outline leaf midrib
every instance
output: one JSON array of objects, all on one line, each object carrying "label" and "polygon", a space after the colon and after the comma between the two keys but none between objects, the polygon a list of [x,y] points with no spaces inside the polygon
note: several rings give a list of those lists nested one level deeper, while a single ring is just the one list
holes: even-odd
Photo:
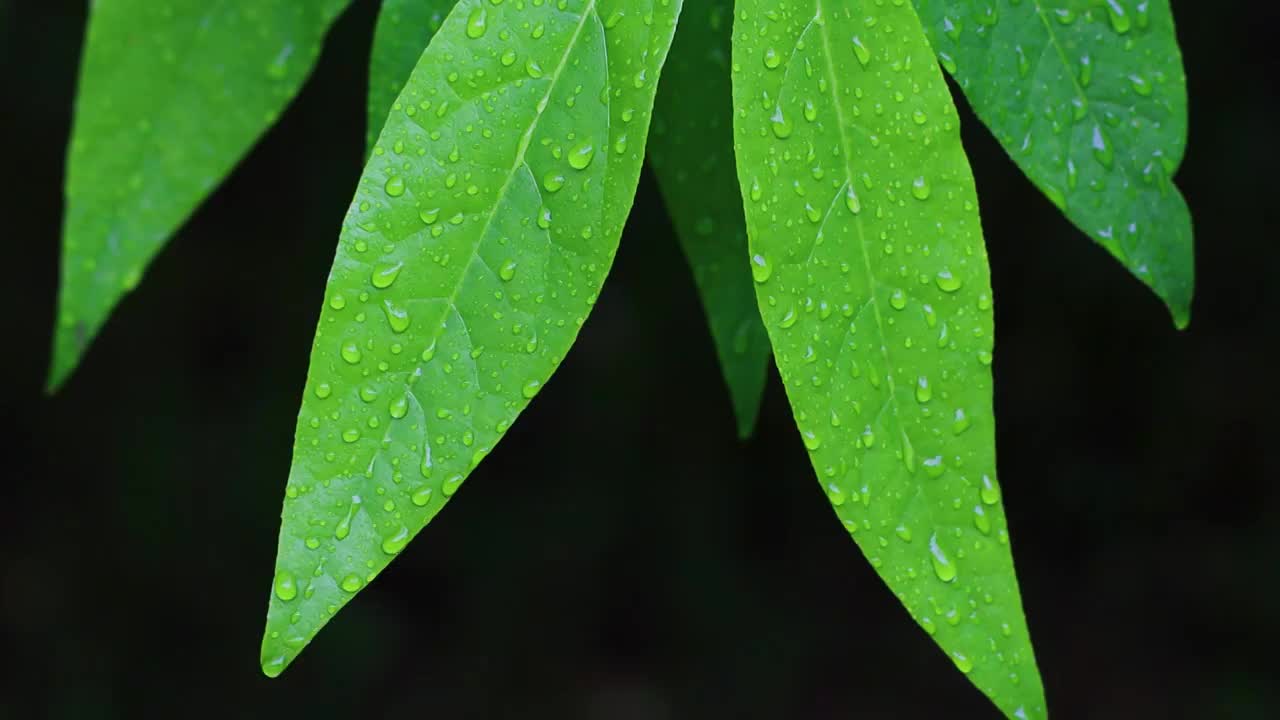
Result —
[{"label": "leaf midrib", "polygon": [[[854,214],[854,224],[858,233],[858,243],[870,296],[869,300],[875,319],[880,351],[885,363],[885,371],[889,394],[886,405],[894,405],[893,417],[897,417],[897,390],[892,370],[894,366],[891,362],[878,293],[880,289],[875,279],[867,249],[866,236],[861,215]],[[849,164],[852,158],[846,122],[840,101],[839,76],[833,65],[833,57],[823,0],[815,0],[817,25],[823,42],[823,53],[835,110],[844,161],[845,181],[840,191],[847,191],[853,184]],[[905,432],[898,423],[900,431]]]},{"label": "leaf midrib", "polygon": [[[474,265],[482,261],[480,249],[509,191],[513,181],[523,167],[527,167],[526,154],[534,133],[560,80],[588,20],[596,11],[597,0],[587,0],[578,23],[565,47],[565,51],[550,76],[546,91],[537,104],[535,113],[518,144],[515,159],[502,186],[498,192],[483,226],[477,235],[470,257],[458,275],[455,285],[445,301],[442,311],[430,330],[433,344],[441,335],[445,318],[452,309],[460,314],[456,307],[457,299]],[[537,181],[530,169],[530,175],[536,189]],[[420,363],[416,368],[422,370]]]}]

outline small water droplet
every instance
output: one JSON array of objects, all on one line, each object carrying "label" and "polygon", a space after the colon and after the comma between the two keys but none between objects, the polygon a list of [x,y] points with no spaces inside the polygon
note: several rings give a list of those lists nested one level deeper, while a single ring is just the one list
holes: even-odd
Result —
[{"label": "small water droplet", "polygon": [[751,270],[754,280],[758,283],[764,283],[768,281],[772,273],[772,266],[769,260],[764,256],[760,254],[754,254],[751,258]]}]

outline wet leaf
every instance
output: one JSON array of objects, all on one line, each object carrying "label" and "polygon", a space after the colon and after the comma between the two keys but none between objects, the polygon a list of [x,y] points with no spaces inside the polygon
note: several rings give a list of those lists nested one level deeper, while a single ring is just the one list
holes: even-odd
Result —
[{"label": "wet leaf", "polygon": [[939,58],[961,87],[973,108],[1022,170],[1073,223],[1104,247],[1165,302],[1179,328],[1188,325],[1194,284],[1193,234],[1189,211],[1172,178],[1183,158],[1187,129],[1185,78],[1168,0],[1110,0],[1095,2],[1030,2],[994,4],[985,0],[914,0]]},{"label": "wet leaf", "polygon": [[91,4],[68,159],[61,284],[49,387],[53,390],[67,378],[117,302],[136,286],[152,257],[236,164],[289,103],[309,73],[328,27],[350,0],[257,0],[251,3],[212,3],[207,0],[100,0]]},{"label": "wet leaf", "polygon": [[969,678],[1010,718],[1045,718],[1043,695],[1021,605],[996,476],[991,370],[993,333],[990,280],[972,176],[961,144],[956,111],[913,8],[906,1],[804,0],[782,7],[769,0],[739,0],[733,52],[737,171],[745,197],[752,267],[759,304],[802,439],[826,497],[864,554],[914,618]]},{"label": "wet leaf", "polygon": [[456,0],[383,0],[375,29],[371,54],[368,103],[367,148],[371,149],[381,131],[393,104],[433,35],[440,27]]},{"label": "wet leaf", "polygon": [[654,133],[650,140],[648,154],[683,251],[692,269],[733,405],[740,436],[750,436],[758,414],[770,353],[768,339],[757,310],[747,260],[747,241],[740,194],[734,172],[729,64],[733,3],[729,0],[707,0],[684,11],[655,105]]},{"label": "wet leaf", "polygon": [[261,659],[267,675],[279,674],[330,618],[387,565],[445,504],[547,381],[569,348],[594,303],[613,258],[636,189],[656,85],[674,31],[680,0],[567,0],[553,4],[464,0],[453,9],[423,55],[395,104],[368,162],[343,227],[317,330],[296,435]]}]

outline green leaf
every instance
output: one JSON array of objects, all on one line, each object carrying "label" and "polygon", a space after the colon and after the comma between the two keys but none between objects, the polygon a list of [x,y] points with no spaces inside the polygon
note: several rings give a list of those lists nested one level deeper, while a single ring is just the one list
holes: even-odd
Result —
[{"label": "green leaf", "polygon": [[324,33],[350,0],[257,0],[245,3],[223,3],[206,0],[100,0],[91,4],[68,159],[61,284],[49,388],[56,389],[69,375],[117,302],[136,286],[152,257],[274,121],[300,88],[319,53]]},{"label": "green leaf", "polygon": [[1178,328],[1188,325],[1194,284],[1193,234],[1189,211],[1172,178],[1182,160],[1187,132],[1186,82],[1168,0],[1036,0],[995,5],[987,0],[914,0],[938,57],[963,90],[972,107],[1030,179],[1081,229],[1104,247],[1166,303]]},{"label": "green leaf", "polygon": [[683,250],[692,268],[736,415],[739,433],[744,438],[752,434],[766,379],[770,348],[755,302],[747,260],[746,229],[733,161],[731,88],[729,66],[732,17],[732,0],[706,0],[684,13],[657,96],[653,134],[649,144],[649,158]]},{"label": "green leaf", "polygon": [[440,27],[456,0],[383,0],[375,29],[371,54],[368,102],[367,148],[371,150],[387,118],[389,111],[433,35]]},{"label": "green leaf", "polygon": [[566,0],[552,4],[463,0],[454,8],[422,57],[397,101],[369,160],[343,227],[316,335],[298,423],[261,659],[266,674],[277,675],[336,612],[387,565],[438,511],[492,448],[562,360],[591,309],[611,264],[638,182],[656,83],[675,28],[680,0]]},{"label": "green leaf", "polygon": [[736,149],[758,300],[792,408],[822,488],[847,530],[898,598],[962,671],[1010,717],[1045,717],[1042,691],[1021,605],[996,476],[991,370],[993,335],[990,283],[973,179],[962,147],[955,108],[911,4],[903,0],[800,0],[783,8],[768,0],[739,0],[733,52]]}]

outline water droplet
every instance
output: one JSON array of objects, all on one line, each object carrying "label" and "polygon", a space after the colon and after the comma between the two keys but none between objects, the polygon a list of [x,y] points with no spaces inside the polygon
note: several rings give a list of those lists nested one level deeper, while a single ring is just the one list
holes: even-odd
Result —
[{"label": "water droplet", "polygon": [[405,188],[405,184],[403,178],[393,175],[386,180],[384,188],[387,195],[393,197],[398,197],[404,194]]},{"label": "water droplet", "polygon": [[511,281],[515,275],[517,266],[517,262],[513,259],[509,259],[503,263],[498,272],[500,279],[506,282]]},{"label": "water droplet", "polygon": [[776,106],[774,114],[770,118],[771,127],[774,134],[778,139],[786,139],[792,134],[793,128],[791,121],[786,118],[780,106]]},{"label": "water droplet", "polygon": [[286,570],[280,570],[276,575],[274,581],[274,590],[277,597],[281,600],[287,602],[293,600],[297,595],[297,587],[296,580],[293,574]]},{"label": "water droplet", "polygon": [[950,270],[942,270],[937,273],[936,278],[936,283],[939,289],[948,293],[953,293],[959,290],[962,286],[962,282],[958,277],[954,276]]},{"label": "water droplet", "polygon": [[807,450],[811,451],[815,451],[821,447],[821,438],[811,431],[803,431],[802,436],[803,442]]},{"label": "water droplet", "polygon": [[754,254],[751,258],[751,270],[754,280],[758,283],[764,283],[768,281],[772,273],[772,265],[766,257],[760,254]]},{"label": "water droplet", "polygon": [[990,534],[991,528],[990,518],[986,514],[982,506],[978,505],[973,508],[974,514],[974,525],[979,531],[985,535]]},{"label": "water droplet", "polygon": [[389,298],[384,298],[383,304],[383,308],[391,328],[395,333],[399,334],[404,332],[408,329],[411,320],[408,314],[407,310],[397,305]]},{"label": "water droplet", "polygon": [[859,199],[852,184],[846,186],[845,203],[849,211],[855,215],[859,214],[861,210],[861,204]]},{"label": "water droplet", "polygon": [[392,400],[387,408],[390,416],[395,419],[399,419],[403,418],[407,415],[408,407],[408,395],[403,395]]},{"label": "water droplet", "polygon": [[900,289],[896,289],[891,292],[889,299],[889,303],[892,308],[896,310],[901,310],[905,309],[907,303],[905,293]]},{"label": "water droplet", "polygon": [[382,264],[375,267],[371,276],[371,282],[373,286],[380,289],[384,289],[391,286],[397,278],[403,266],[402,261],[394,264]]},{"label": "water droplet", "polygon": [[930,401],[932,397],[932,390],[926,376],[920,376],[917,381],[917,385],[915,391],[915,397],[919,403],[926,403]]},{"label": "water droplet", "polygon": [[442,494],[446,497],[451,497],[457,490],[465,479],[464,475],[455,475],[443,481],[442,488]]},{"label": "water droplet", "polygon": [[360,362],[362,358],[362,353],[357,344],[353,341],[349,341],[342,345],[340,353],[343,360],[350,364],[356,364]]},{"label": "water droplet", "polygon": [[314,389],[314,393],[318,398],[323,399],[328,398],[332,392],[332,388],[330,384],[326,383],[318,383]]},{"label": "water droplet", "polygon": [[865,68],[869,63],[871,59],[871,53],[858,36],[853,36],[852,41],[855,54],[860,64]]},{"label": "water droplet", "polygon": [[477,39],[482,37],[485,33],[487,29],[487,13],[483,5],[479,5],[470,11],[466,24],[466,36],[472,39]]},{"label": "water droplet", "polygon": [[595,148],[592,142],[588,139],[584,139],[578,143],[569,151],[568,162],[571,167],[577,170],[585,170],[591,163],[595,153]]},{"label": "water droplet", "polygon": [[847,496],[844,490],[837,483],[831,483],[827,485],[826,492],[830,504],[836,507],[843,506],[847,499]]},{"label": "water droplet", "polygon": [[566,181],[565,175],[553,170],[545,174],[543,180],[543,186],[549,192],[554,193],[562,189]]},{"label": "water droplet", "polygon": [[433,493],[432,487],[422,487],[415,491],[411,496],[411,502],[418,507],[424,507],[429,503]]},{"label": "water droplet", "polygon": [[350,593],[355,593],[362,587],[363,583],[362,579],[357,575],[353,573],[348,575],[341,581],[340,585],[343,590]]},{"label": "water droplet", "polygon": [[382,543],[381,548],[384,553],[389,555],[393,555],[397,554],[404,549],[410,539],[410,533],[407,527],[401,526],[395,533],[385,538]]},{"label": "water droplet", "polygon": [[930,185],[925,177],[921,176],[912,181],[911,194],[917,199],[922,201],[928,199],[931,193]]},{"label": "water droplet", "polygon": [[1111,25],[1114,31],[1119,34],[1123,34],[1128,33],[1131,28],[1132,23],[1123,6],[1119,4],[1118,0],[1107,0],[1108,13],[1110,18]]},{"label": "water droplet", "polygon": [[999,488],[989,476],[984,474],[981,479],[980,495],[982,502],[988,505],[994,505],[998,503],[1001,497]]},{"label": "water droplet", "polygon": [[947,583],[953,582],[957,576],[956,566],[950,561],[938,543],[936,531],[930,536],[929,543],[929,549],[932,565],[935,573],[940,580]]}]

